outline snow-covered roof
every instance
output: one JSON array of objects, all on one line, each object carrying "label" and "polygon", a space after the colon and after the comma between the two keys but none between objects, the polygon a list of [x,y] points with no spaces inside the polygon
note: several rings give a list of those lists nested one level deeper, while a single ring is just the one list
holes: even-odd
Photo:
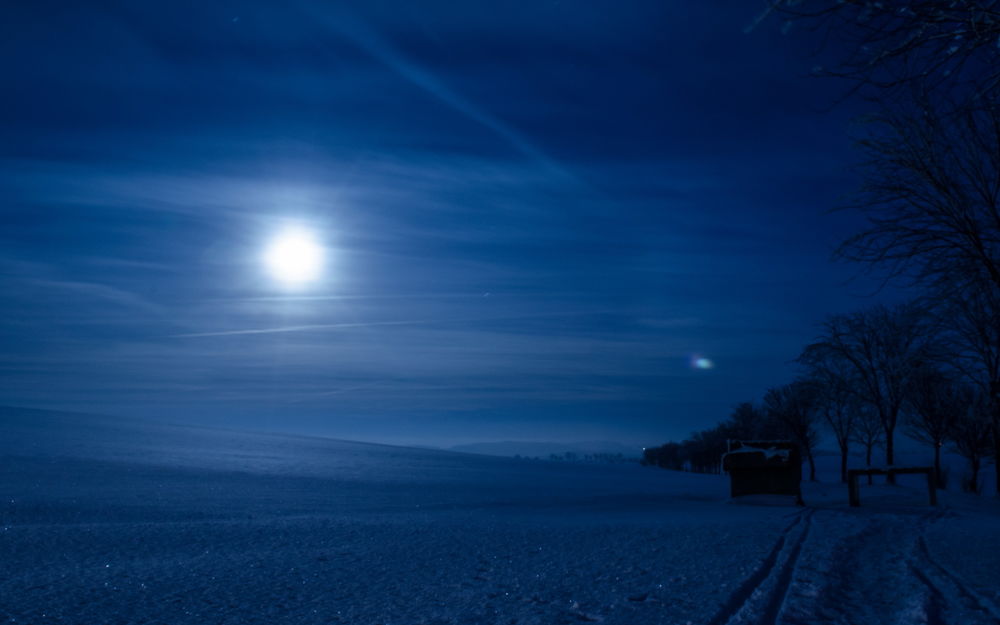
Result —
[{"label": "snow-covered roof", "polygon": [[790,449],[781,449],[773,447],[766,448],[749,446],[744,446],[724,454],[724,457],[731,454],[754,453],[763,453],[768,460],[778,457],[784,460],[788,459],[790,453]]},{"label": "snow-covered roof", "polygon": [[791,449],[786,448],[745,445],[730,451],[723,455],[722,460],[724,469],[739,468],[751,468],[759,466],[778,466],[787,465],[791,458]]}]

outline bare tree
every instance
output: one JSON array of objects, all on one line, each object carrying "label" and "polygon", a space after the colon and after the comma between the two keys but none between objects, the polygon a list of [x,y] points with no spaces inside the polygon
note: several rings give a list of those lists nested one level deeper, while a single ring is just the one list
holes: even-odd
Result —
[{"label": "bare tree", "polygon": [[841,481],[846,483],[849,451],[853,436],[858,408],[858,399],[854,389],[853,379],[855,375],[850,365],[842,359],[832,358],[827,354],[827,358],[812,360],[799,359],[807,368],[809,377],[817,390],[818,410],[827,427],[834,435],[841,457],[840,467]]},{"label": "bare tree", "polygon": [[760,409],[751,402],[743,402],[734,407],[727,424],[727,428],[731,437],[735,439],[746,440],[761,439],[760,431],[765,420],[765,416]]},{"label": "bare tree", "polygon": [[878,416],[884,435],[887,465],[894,465],[894,436],[897,423],[912,377],[922,364],[933,356],[933,331],[923,310],[912,303],[891,308],[879,306],[859,312],[831,317],[824,323],[824,333],[817,342],[807,347],[802,358],[808,362],[838,362],[852,370],[856,395],[866,404],[872,407]]},{"label": "bare tree", "polygon": [[729,438],[744,440],[766,440],[781,437],[783,428],[781,424],[776,422],[763,408],[752,402],[742,402],[735,406],[729,418],[722,426],[726,431]]},{"label": "bare tree", "polygon": [[965,458],[969,462],[970,474],[967,480],[963,482],[963,490],[979,493],[979,486],[978,479],[983,459],[989,455],[991,446],[991,425],[987,417],[984,398],[972,388],[967,388],[964,392],[961,406],[962,411],[957,419],[952,432],[952,439],[955,451]]},{"label": "bare tree", "polygon": [[1000,34],[1000,2],[993,0],[772,0],[758,22],[768,15],[780,15],[791,22],[806,25],[817,30],[817,40],[825,42],[824,51],[834,57],[830,68],[818,68],[820,73],[849,79],[869,97],[890,97],[896,88],[919,84],[924,88],[967,93],[970,98],[990,97],[1000,86],[1000,51],[996,45]]},{"label": "bare tree", "polygon": [[[879,114],[871,119],[871,133],[861,144],[867,158],[862,168],[863,186],[854,205],[867,217],[868,227],[844,243],[837,252],[843,257],[863,262],[872,269],[885,270],[888,278],[904,277],[925,288],[934,299],[950,303],[962,358],[957,364],[986,393],[994,454],[1000,457],[1000,161],[1000,0],[770,0],[764,16],[776,15],[820,31],[821,53],[833,59],[832,65],[819,73],[845,78],[878,105]],[[1000,461],[996,469],[997,492],[1000,496]],[[891,454],[891,434],[887,441],[887,454]]]},{"label": "bare tree", "polygon": [[885,270],[888,277],[904,277],[939,294],[952,294],[989,285],[1000,289],[1000,106],[971,107],[958,113],[946,113],[925,100],[911,110],[886,112],[874,119],[873,133],[860,143],[868,159],[861,169],[864,183],[853,205],[867,218],[868,228],[847,240],[838,250],[839,256],[864,263],[874,269]]},{"label": "bare tree", "polygon": [[[952,362],[971,382],[977,386],[984,397],[992,429],[994,459],[1000,459],[1000,288],[987,287],[969,290],[959,296],[947,298],[939,313],[948,320],[950,342],[954,350]],[[1000,461],[995,461],[996,493],[1000,496]]]},{"label": "bare tree", "polygon": [[[884,444],[882,422],[873,406],[860,404],[853,425],[852,440],[862,446],[865,450],[866,467],[871,467],[874,448]],[[872,484],[872,476],[868,474],[868,485]]]},{"label": "bare tree", "polygon": [[[987,394],[995,455],[1000,455],[1000,107],[985,105],[947,114],[925,102],[919,112],[886,114],[880,118],[886,132],[862,143],[870,156],[858,205],[868,219],[869,228],[845,242],[839,251],[842,256],[887,269],[888,277],[904,277],[928,289],[950,331],[955,351],[954,363]],[[996,467],[998,495],[1000,492],[1000,467]]]},{"label": "bare tree", "polygon": [[940,456],[942,447],[951,435],[962,408],[961,390],[956,384],[937,368],[925,366],[913,377],[911,387],[907,398],[906,415],[904,423],[906,431],[911,437],[932,447],[934,451],[934,460],[935,482],[938,488],[943,488]]},{"label": "bare tree", "polygon": [[765,409],[770,416],[777,421],[802,448],[810,464],[810,481],[816,481],[816,471],[814,455],[814,449],[820,437],[816,425],[817,391],[814,385],[805,381],[797,381],[787,385],[770,389],[766,392],[763,402]]}]

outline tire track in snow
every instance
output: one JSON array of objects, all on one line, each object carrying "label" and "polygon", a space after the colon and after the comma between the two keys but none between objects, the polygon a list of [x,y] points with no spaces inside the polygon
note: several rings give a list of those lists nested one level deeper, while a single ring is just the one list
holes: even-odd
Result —
[{"label": "tire track in snow", "polygon": [[[812,574],[813,602],[805,598],[799,602],[796,623],[824,623],[887,622],[927,625],[970,625],[983,623],[981,610],[971,609],[968,602],[958,602],[953,587],[941,583],[930,571],[930,566],[922,556],[919,545],[929,524],[943,516],[943,511],[937,510],[916,517],[915,522],[907,522],[906,517],[896,514],[880,514],[867,518],[858,531],[837,539],[826,554],[816,554]],[[832,528],[837,516],[846,522],[847,516],[835,515],[830,518]]]},{"label": "tire track in snow", "polygon": [[[851,625],[858,623],[920,623],[926,625],[944,625],[945,620],[937,617],[943,612],[944,601],[928,594],[927,588],[910,570],[917,537],[913,524],[893,515],[866,516],[830,510],[811,519],[811,539],[801,541],[800,553],[794,553],[777,586],[784,589],[783,596],[772,594],[769,602],[759,609],[757,616],[732,621],[736,623],[768,624],[785,623],[809,624],[832,623]],[[907,597],[917,600],[915,605]]]},{"label": "tire track in snow", "polygon": [[776,623],[777,617],[787,595],[796,563],[811,526],[811,517],[814,511],[810,509],[799,513],[796,518],[782,533],[774,547],[756,571],[746,579],[730,597],[708,625],[734,625],[738,623],[758,623],[762,625]]},{"label": "tire track in snow", "polygon": [[774,615],[777,620],[806,624],[871,622],[930,625],[1000,625],[996,611],[961,580],[936,563],[930,555],[924,535],[930,525],[946,513],[939,510],[908,520],[904,514],[881,514],[868,517],[835,513],[824,516],[816,529],[826,540],[810,541],[808,551],[798,560],[806,576],[796,579],[796,585],[789,586],[791,612],[783,609]]},{"label": "tire track in snow", "polygon": [[913,518],[898,514],[859,515],[834,512],[815,517],[815,509],[802,513],[788,526],[758,570],[745,580],[711,621],[709,625],[776,625],[780,623],[845,623],[874,622],[931,625],[1000,625],[1000,609],[933,558],[925,538],[926,530],[934,523],[947,515],[947,510],[940,508]]},{"label": "tire track in snow", "polygon": [[924,585],[927,590],[927,594],[924,606],[924,610],[926,618],[926,625],[947,625],[947,621],[943,617],[944,608],[946,601],[944,594],[935,584],[931,582],[915,563],[911,562],[909,566],[910,573]]},{"label": "tire track in snow", "polygon": [[790,590],[793,576],[802,548],[808,537],[811,527],[811,514],[806,519],[805,526],[780,571],[776,587],[759,622],[762,625],[776,625],[780,614]]},{"label": "tire track in snow", "polygon": [[[940,564],[931,556],[922,532],[917,541],[916,555],[911,565],[911,569],[915,576],[929,589],[929,608],[933,608],[935,599],[945,607],[949,607],[947,598],[951,597],[960,600],[966,613],[981,614],[987,621],[1000,625],[1000,610],[991,602],[972,589],[963,581]],[[929,609],[928,618],[930,623],[931,610]],[[922,561],[922,567],[918,561]]]}]

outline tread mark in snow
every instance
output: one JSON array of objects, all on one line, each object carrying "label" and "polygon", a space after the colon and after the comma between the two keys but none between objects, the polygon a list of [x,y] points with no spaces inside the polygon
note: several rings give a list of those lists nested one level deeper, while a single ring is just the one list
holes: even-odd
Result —
[{"label": "tread mark in snow", "polygon": [[[810,527],[810,518],[815,510],[807,510],[796,515],[795,519],[781,534],[774,547],[756,571],[748,577],[730,597],[708,625],[722,625],[743,620],[737,618],[753,603],[757,603],[760,597],[766,596],[767,606],[764,617],[760,619],[760,623],[773,623],[784,599],[795,563]],[[789,554],[778,570],[774,588],[769,591],[763,590],[768,580],[774,577],[780,555],[786,551],[785,546],[794,532],[800,525],[804,526],[788,550]],[[770,614],[773,606],[774,614]]]},{"label": "tread mark in snow", "polygon": [[927,625],[947,625],[942,616],[944,600],[943,594],[920,570],[915,564],[911,563],[909,567],[911,572],[928,590],[925,606],[926,619]]},{"label": "tread mark in snow", "polygon": [[[928,566],[923,567],[924,571],[933,571],[943,579],[946,583],[950,583],[957,591],[957,595],[964,599],[970,608],[987,615],[1000,624],[1000,611],[989,601],[970,588],[957,576],[953,574],[940,564],[931,556],[923,534],[917,539],[918,555]],[[930,576],[922,572],[916,565],[911,566],[916,576],[935,593],[941,596],[940,584],[932,581]]]},{"label": "tread mark in snow", "polygon": [[811,515],[806,517],[806,524],[800,536],[792,548],[780,571],[776,586],[773,591],[764,613],[758,623],[763,624],[776,624],[783,605],[788,594],[797,561],[811,528]]}]

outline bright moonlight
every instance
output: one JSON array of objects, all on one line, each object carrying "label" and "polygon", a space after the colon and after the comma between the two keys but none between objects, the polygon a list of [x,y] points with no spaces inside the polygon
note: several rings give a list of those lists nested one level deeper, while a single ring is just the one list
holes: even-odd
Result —
[{"label": "bright moonlight", "polygon": [[322,274],[326,252],[313,233],[302,229],[289,229],[280,233],[271,241],[266,250],[263,259],[265,267],[270,276],[283,285],[290,286],[301,286],[317,280]]}]

